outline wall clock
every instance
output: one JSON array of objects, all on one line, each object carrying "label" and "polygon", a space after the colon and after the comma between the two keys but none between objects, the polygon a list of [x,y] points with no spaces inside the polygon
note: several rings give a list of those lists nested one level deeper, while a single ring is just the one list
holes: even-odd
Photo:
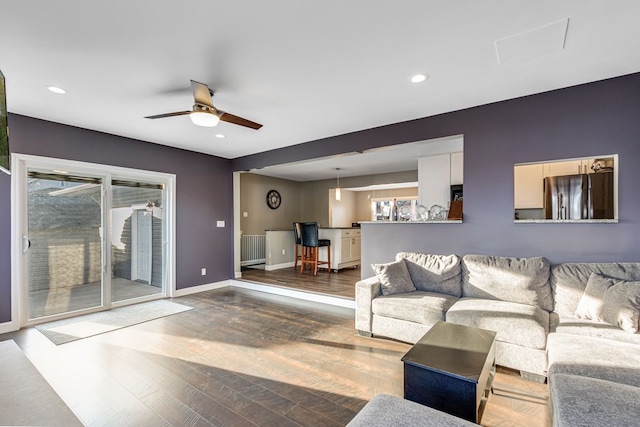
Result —
[{"label": "wall clock", "polygon": [[267,205],[272,209],[276,209],[280,206],[281,202],[281,197],[278,191],[276,190],[269,190],[267,194],[266,199]]}]

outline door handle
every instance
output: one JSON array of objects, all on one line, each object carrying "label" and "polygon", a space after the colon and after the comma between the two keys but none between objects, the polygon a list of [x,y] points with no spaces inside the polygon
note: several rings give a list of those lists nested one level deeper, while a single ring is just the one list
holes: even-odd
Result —
[{"label": "door handle", "polygon": [[27,235],[23,235],[22,238],[22,249],[23,253],[26,253],[29,249],[31,245],[31,243]]}]

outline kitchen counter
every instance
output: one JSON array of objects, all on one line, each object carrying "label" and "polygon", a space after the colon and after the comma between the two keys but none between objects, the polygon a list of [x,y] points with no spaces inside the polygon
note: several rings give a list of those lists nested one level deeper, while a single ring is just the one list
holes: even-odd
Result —
[{"label": "kitchen counter", "polygon": [[528,224],[535,223],[546,224],[569,223],[574,223],[578,224],[585,223],[617,223],[620,221],[617,219],[571,219],[563,220],[541,219],[526,219],[524,220],[514,220],[514,223],[530,223]]},{"label": "kitchen counter", "polygon": [[[344,229],[348,230],[353,229],[358,230],[361,228],[359,227],[327,227],[319,226],[319,229],[334,230],[332,229],[340,230]],[[293,231],[293,225],[292,228],[286,228],[288,229],[283,228],[277,229],[270,229],[264,231],[268,232],[275,231],[279,232],[284,231]]]},{"label": "kitchen counter", "polygon": [[394,224],[392,225],[401,224],[460,224],[464,221],[460,220],[415,220],[413,221],[361,221],[360,224]]}]

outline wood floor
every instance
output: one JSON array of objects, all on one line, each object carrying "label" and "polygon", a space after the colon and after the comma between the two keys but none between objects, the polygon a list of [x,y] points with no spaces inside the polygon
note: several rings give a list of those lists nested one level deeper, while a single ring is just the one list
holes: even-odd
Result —
[{"label": "wood floor", "polygon": [[314,292],[351,299],[355,299],[355,283],[360,280],[361,272],[359,268],[350,268],[341,270],[337,273],[328,273],[325,269],[320,270],[316,276],[307,271],[302,275],[299,269],[289,268],[267,271],[259,269],[243,268],[242,273],[242,279],[278,286],[304,291]]},{"label": "wood floor", "polygon": [[[236,288],[225,288],[173,299],[195,308],[193,310],[59,346],[55,346],[34,328],[27,328],[15,333],[0,335],[0,340],[13,338],[63,399],[85,425],[152,426],[344,426],[368,400],[380,392],[403,396],[402,364],[400,358],[411,346],[391,340],[361,337],[354,331],[354,310],[307,302]],[[507,370],[499,370],[494,383],[496,394],[490,396],[482,421],[485,426],[550,426],[547,386],[520,379]]]}]

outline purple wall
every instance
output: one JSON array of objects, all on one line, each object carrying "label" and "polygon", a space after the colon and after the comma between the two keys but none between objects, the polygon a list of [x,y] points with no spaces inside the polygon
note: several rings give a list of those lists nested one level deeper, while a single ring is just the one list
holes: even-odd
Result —
[{"label": "purple wall", "polygon": [[[9,118],[11,152],[74,160],[176,174],[176,288],[180,289],[230,279],[233,275],[232,237],[233,233],[232,174],[229,160],[88,130],[12,114]],[[10,177],[0,173],[0,323],[10,321],[10,259]],[[227,227],[216,228],[216,220],[225,220]],[[207,276],[201,276],[202,267],[207,267]]]},{"label": "purple wall", "polygon": [[10,321],[11,305],[11,244],[11,181],[10,176],[0,171],[0,323]]},{"label": "purple wall", "polygon": [[[404,250],[463,255],[469,253],[518,256],[545,256],[553,263],[576,261],[639,261],[640,251],[640,158],[640,73],[468,109],[311,142],[233,160],[233,170],[247,170],[251,168],[376,147],[464,133],[464,165],[465,199],[463,224],[364,224],[362,247],[363,277],[372,276],[368,264],[391,261],[397,251]],[[600,155],[619,153],[619,224],[513,224],[513,163]]]}]

